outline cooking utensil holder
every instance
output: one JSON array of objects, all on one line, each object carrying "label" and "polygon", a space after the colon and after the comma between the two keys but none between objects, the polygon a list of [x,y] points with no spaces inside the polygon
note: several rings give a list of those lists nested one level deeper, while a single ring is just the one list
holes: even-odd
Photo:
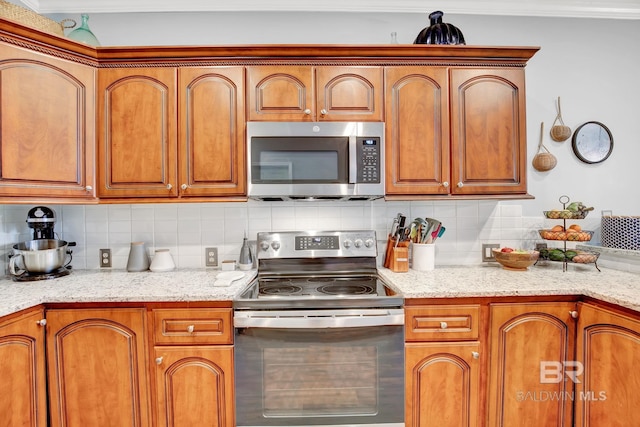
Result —
[{"label": "cooking utensil holder", "polygon": [[390,266],[389,267],[391,271],[396,272],[409,272],[409,250],[408,246],[403,243],[407,242],[402,242],[404,246],[395,246],[392,250]]}]

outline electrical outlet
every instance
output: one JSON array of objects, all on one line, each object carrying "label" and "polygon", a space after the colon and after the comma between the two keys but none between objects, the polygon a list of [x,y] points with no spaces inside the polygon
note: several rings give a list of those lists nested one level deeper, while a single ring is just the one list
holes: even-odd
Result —
[{"label": "electrical outlet", "polygon": [[217,267],[218,265],[218,248],[216,247],[208,247],[210,248],[205,248],[205,266],[208,267]]},{"label": "electrical outlet", "polygon": [[100,249],[100,266],[101,268],[108,267],[112,267],[112,264],[111,249]]},{"label": "electrical outlet", "polygon": [[495,261],[495,258],[492,251],[495,247],[495,249],[499,249],[500,248],[500,244],[482,244],[482,261],[484,262],[488,262]]}]

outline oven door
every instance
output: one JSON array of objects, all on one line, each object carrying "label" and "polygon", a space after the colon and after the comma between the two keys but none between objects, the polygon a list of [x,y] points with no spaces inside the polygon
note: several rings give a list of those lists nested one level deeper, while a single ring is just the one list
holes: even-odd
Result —
[{"label": "oven door", "polygon": [[[355,427],[374,426],[397,427],[404,426],[404,339],[402,310],[381,310],[394,313],[382,316],[379,309],[373,316],[354,314],[354,310],[308,311],[298,317],[293,311],[275,321],[272,312],[262,312],[267,315],[247,315],[236,324],[235,339],[236,422],[238,427],[289,426],[328,426]],[[335,319],[331,326],[328,318]]]}]

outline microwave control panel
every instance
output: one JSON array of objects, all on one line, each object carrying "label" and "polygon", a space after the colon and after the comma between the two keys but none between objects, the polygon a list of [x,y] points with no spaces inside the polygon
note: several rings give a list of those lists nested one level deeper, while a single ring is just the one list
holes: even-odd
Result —
[{"label": "microwave control panel", "polygon": [[381,167],[380,168],[381,146],[380,137],[357,137],[357,183],[380,183]]}]

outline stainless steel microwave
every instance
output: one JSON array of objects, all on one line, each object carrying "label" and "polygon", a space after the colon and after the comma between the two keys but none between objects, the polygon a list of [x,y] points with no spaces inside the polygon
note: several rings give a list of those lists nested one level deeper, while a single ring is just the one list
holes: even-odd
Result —
[{"label": "stainless steel microwave", "polygon": [[380,122],[247,122],[248,194],[250,198],[262,200],[369,200],[384,197],[384,123]]}]

